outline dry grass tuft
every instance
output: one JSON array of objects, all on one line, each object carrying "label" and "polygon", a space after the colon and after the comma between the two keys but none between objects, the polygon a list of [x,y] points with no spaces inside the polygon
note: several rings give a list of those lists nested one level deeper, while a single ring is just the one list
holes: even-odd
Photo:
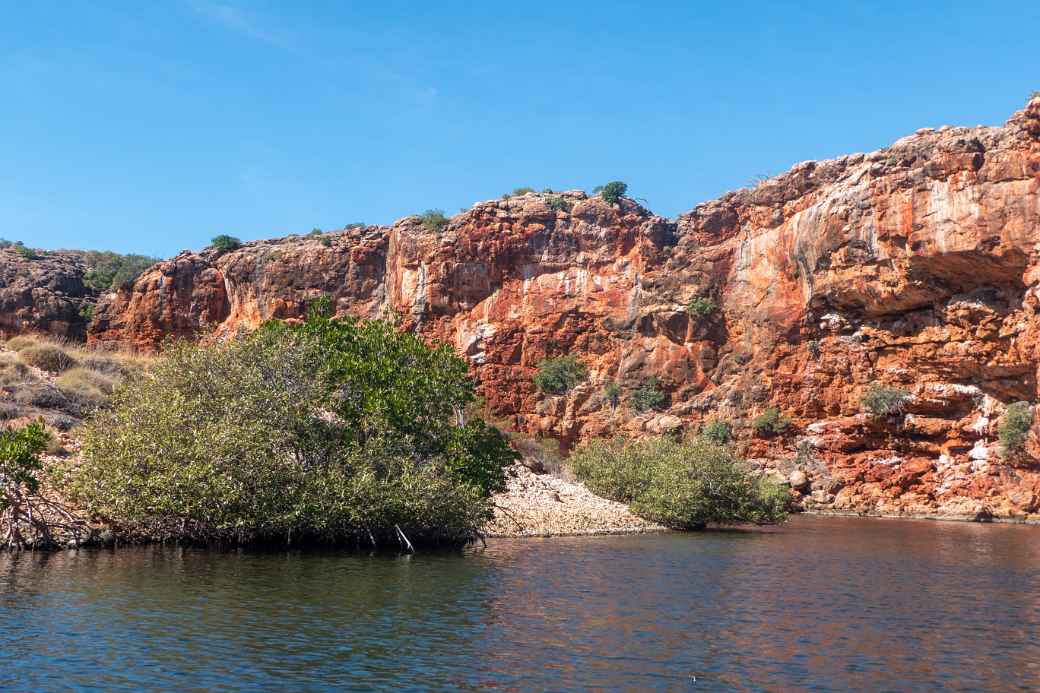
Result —
[{"label": "dry grass tuft", "polygon": [[75,366],[76,362],[72,355],[62,347],[52,344],[43,344],[24,348],[19,352],[19,356],[22,361],[29,365],[51,373],[60,373]]},{"label": "dry grass tuft", "polygon": [[41,339],[34,335],[19,335],[8,340],[5,345],[7,349],[17,352],[29,347],[37,346],[41,343]]},{"label": "dry grass tuft", "polygon": [[56,381],[57,387],[70,396],[89,401],[103,401],[114,392],[118,380],[103,373],[83,367],[76,367],[64,372]]},{"label": "dry grass tuft", "polygon": [[0,357],[0,387],[9,387],[33,380],[29,367],[12,354],[2,354]]}]

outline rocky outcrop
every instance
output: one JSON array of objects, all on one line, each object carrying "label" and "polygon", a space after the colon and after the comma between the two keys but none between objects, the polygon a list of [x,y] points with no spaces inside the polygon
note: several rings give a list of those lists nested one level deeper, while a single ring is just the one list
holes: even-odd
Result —
[{"label": "rocky outcrop", "polygon": [[[424,335],[454,344],[473,364],[491,412],[520,429],[572,443],[591,436],[664,432],[722,418],[733,423],[750,456],[795,487],[806,507],[854,512],[1026,517],[1040,513],[1040,447],[1031,435],[1025,451],[1010,459],[997,455],[996,426],[1007,403],[1036,400],[1040,306],[1040,103],[1039,98],[1001,127],[922,130],[881,151],[801,164],[780,176],[697,207],[675,220],[660,218],[627,198],[615,206],[580,192],[527,195],[479,203],[439,231],[427,230],[416,216],[382,227],[254,243],[228,253],[185,253],[155,266],[129,287],[100,302],[89,340],[154,351],[165,337],[248,330],[267,318],[299,317],[310,300],[328,293],[340,312],[374,318],[391,312]],[[574,353],[588,366],[589,378],[565,396],[546,396],[531,381],[541,359]],[[910,395],[900,414],[875,418],[864,411],[859,398],[875,382],[903,389]],[[770,406],[792,421],[781,433],[760,438],[749,422]],[[659,388],[668,398],[656,411],[638,412],[626,398],[641,387]],[[610,397],[609,384],[620,387],[621,398]]]},{"label": "rocky outcrop", "polygon": [[87,267],[82,258],[73,253],[55,252],[43,254],[12,246],[0,250],[0,336],[5,338],[18,334],[38,332],[79,341],[85,340],[90,311],[98,295],[83,283]]}]

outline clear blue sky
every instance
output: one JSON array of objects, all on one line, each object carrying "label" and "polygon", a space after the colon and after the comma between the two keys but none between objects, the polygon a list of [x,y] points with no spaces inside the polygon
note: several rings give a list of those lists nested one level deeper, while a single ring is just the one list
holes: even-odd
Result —
[{"label": "clear blue sky", "polygon": [[80,247],[164,255],[203,246],[219,232],[254,239],[358,222],[383,223],[430,207],[452,212],[519,186],[587,189],[620,178],[656,212],[669,216],[797,162],[878,148],[924,126],[1000,124],[1040,86],[1040,3],[936,2],[509,2],[284,2],[271,0],[49,1],[0,0],[0,236],[45,248]]}]

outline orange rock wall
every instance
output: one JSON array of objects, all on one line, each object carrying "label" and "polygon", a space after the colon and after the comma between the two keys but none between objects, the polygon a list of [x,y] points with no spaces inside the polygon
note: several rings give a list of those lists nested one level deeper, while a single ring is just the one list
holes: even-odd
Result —
[{"label": "orange rock wall", "polygon": [[[1040,510],[1040,447],[1032,438],[1025,453],[1005,460],[996,453],[996,426],[1007,403],[1036,400],[1040,218],[1040,99],[999,128],[948,128],[920,131],[879,152],[800,164],[787,173],[697,207],[675,220],[660,218],[628,199],[614,206],[580,192],[527,195],[477,204],[438,233],[425,229],[416,216],[383,226],[252,243],[230,253],[185,253],[152,267],[132,286],[101,301],[88,340],[155,351],[165,337],[250,330],[265,319],[299,317],[310,300],[328,293],[340,312],[375,318],[393,310],[421,334],[454,344],[472,363],[491,411],[517,428],[572,444],[593,435],[657,433],[721,418],[733,422],[750,456],[779,477],[805,472],[804,506],[842,511],[1034,518]],[[589,379],[565,396],[545,396],[531,382],[542,358],[573,352],[589,367]],[[860,396],[874,382],[903,388],[913,395],[902,415],[878,418],[863,414]],[[670,400],[658,412],[638,413],[625,403],[613,407],[603,390],[612,381],[626,394],[655,377]],[[793,421],[783,435],[756,437],[749,421],[771,405]],[[709,298],[718,308],[705,318],[687,310],[693,298]],[[549,200],[564,201],[569,210],[550,209]]]}]

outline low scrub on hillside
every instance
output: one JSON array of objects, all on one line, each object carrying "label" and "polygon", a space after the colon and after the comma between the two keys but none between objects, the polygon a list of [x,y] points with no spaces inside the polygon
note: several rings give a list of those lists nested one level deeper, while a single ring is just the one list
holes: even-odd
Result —
[{"label": "low scrub on hillside", "polygon": [[0,354],[0,389],[5,400],[4,419],[42,417],[51,425],[62,430],[73,427],[99,407],[105,406],[117,386],[125,380],[141,375],[148,367],[149,359],[120,353],[96,351],[36,335],[22,335],[11,339],[4,345],[10,352]]},{"label": "low scrub on hillside", "polygon": [[154,364],[149,376],[116,391],[110,408],[103,410],[87,425],[83,439],[83,463],[71,474],[74,496],[100,517],[143,537],[242,543],[256,541],[324,541],[397,546],[398,540],[456,544],[472,539],[492,513],[490,495],[505,487],[505,469],[517,459],[502,434],[477,418],[461,426],[462,411],[475,395],[465,362],[448,345],[431,348],[413,334],[401,332],[389,323],[331,319],[324,301],[302,325],[268,324],[251,336],[216,345],[175,344]]},{"label": "low scrub on hillside", "polygon": [[753,470],[729,447],[700,436],[678,441],[670,436],[637,441],[615,440],[599,440],[591,442],[576,451],[569,462],[573,473],[595,493],[626,504],[638,515],[671,528],[687,530],[701,529],[710,524],[771,524],[785,520],[789,498],[784,488]]}]

